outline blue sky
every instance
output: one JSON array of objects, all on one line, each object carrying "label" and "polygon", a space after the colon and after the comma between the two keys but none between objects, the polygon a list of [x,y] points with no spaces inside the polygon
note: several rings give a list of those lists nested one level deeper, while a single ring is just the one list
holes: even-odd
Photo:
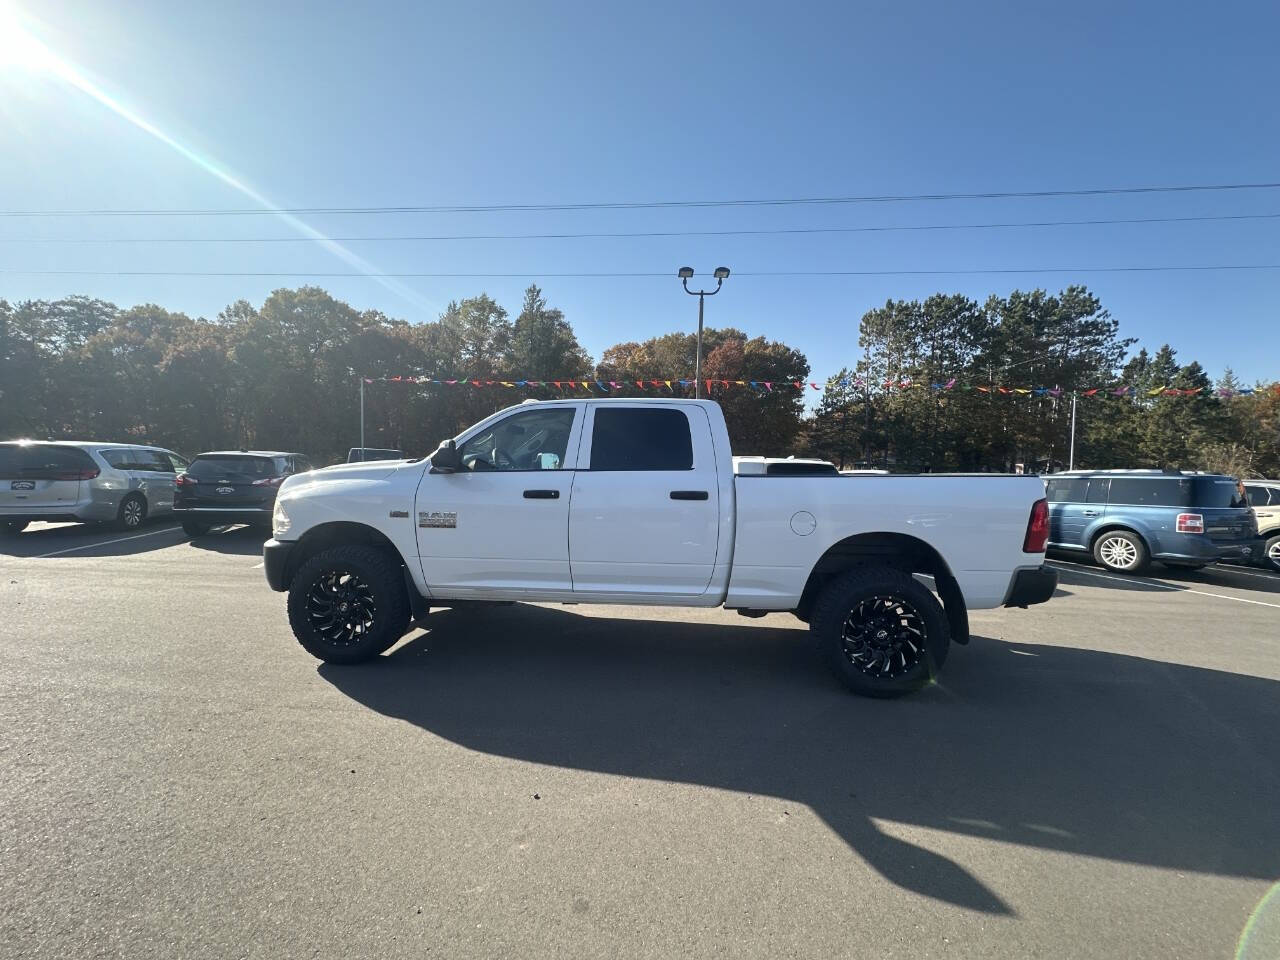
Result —
[{"label": "blue sky", "polygon": [[[0,61],[0,210],[255,207],[255,202],[210,171],[210,164],[284,207],[596,202],[979,192],[1280,180],[1280,60],[1277,4],[679,4],[223,2],[216,4],[43,0],[23,4],[19,17],[62,61],[172,142],[166,144],[48,68]],[[870,306],[942,291],[974,295],[1080,282],[1095,290],[1127,334],[1153,346],[1166,340],[1217,375],[1229,364],[1247,379],[1280,377],[1279,270],[1178,273],[1097,273],[1087,267],[1280,263],[1280,218],[1214,222],[770,236],[346,243],[346,247],[377,272],[532,273],[594,356],[613,343],[695,326],[696,306],[673,277],[678,266],[734,269],[723,293],[707,304],[708,323],[784,340],[807,354],[816,380],[857,359],[857,321]],[[326,236],[775,229],[1280,213],[1280,189],[1215,193],[821,206],[423,215],[311,215],[305,223]],[[301,228],[274,216],[179,218],[0,218],[0,270],[352,272],[352,262],[315,243],[33,243],[34,238],[297,237]],[[87,293],[127,305],[145,301],[208,317],[239,297],[259,304],[272,288],[305,282],[286,278],[36,276],[0,273],[0,296],[10,300]],[[514,311],[528,279],[414,279],[396,285],[344,278],[315,281],[350,303],[414,321],[433,319],[446,301],[486,291]],[[1074,272],[975,276],[749,277],[750,271],[1036,269],[1052,267]],[[549,273],[670,272],[670,278],[552,278]]]}]

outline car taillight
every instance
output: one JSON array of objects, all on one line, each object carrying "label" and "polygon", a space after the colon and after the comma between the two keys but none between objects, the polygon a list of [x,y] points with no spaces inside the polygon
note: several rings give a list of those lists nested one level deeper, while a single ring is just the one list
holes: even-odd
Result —
[{"label": "car taillight", "polygon": [[175,479],[175,484],[179,486],[197,485],[198,481],[196,479],[185,474],[178,474]]},{"label": "car taillight", "polygon": [[1034,503],[1028,522],[1023,547],[1023,552],[1030,553],[1045,553],[1049,531],[1049,516],[1047,499],[1040,499]]},{"label": "car taillight", "polygon": [[71,481],[90,480],[96,478],[100,475],[100,471],[96,466],[79,470],[65,471],[54,474],[53,479],[63,481]]},{"label": "car taillight", "polygon": [[278,486],[284,481],[285,477],[282,476],[278,477],[265,478],[253,481],[251,485],[258,486]]},{"label": "car taillight", "polygon": [[1176,519],[1176,532],[1180,533],[1199,534],[1204,534],[1204,520],[1202,515],[1191,513],[1180,513]]}]

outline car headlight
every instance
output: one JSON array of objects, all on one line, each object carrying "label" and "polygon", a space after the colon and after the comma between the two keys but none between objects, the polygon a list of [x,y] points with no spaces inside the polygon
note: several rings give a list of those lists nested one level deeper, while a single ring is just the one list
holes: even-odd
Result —
[{"label": "car headlight", "polygon": [[278,498],[273,508],[272,522],[273,536],[279,538],[288,532],[291,526],[291,520],[286,511],[284,504]]}]

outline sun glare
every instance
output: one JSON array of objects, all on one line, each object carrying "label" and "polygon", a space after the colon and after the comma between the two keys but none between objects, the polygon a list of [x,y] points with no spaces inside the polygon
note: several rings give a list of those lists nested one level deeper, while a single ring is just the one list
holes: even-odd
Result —
[{"label": "sun glare", "polygon": [[28,70],[42,70],[48,68],[52,59],[49,51],[41,42],[27,32],[11,11],[5,7],[0,7],[0,68],[14,68]]}]

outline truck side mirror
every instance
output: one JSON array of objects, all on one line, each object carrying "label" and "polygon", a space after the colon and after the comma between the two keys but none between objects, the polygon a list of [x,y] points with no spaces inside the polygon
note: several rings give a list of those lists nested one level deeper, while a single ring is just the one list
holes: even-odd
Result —
[{"label": "truck side mirror", "polygon": [[456,444],[453,439],[447,439],[441,443],[437,449],[429,458],[434,472],[449,473],[454,472],[461,468],[461,459],[457,451]]}]

